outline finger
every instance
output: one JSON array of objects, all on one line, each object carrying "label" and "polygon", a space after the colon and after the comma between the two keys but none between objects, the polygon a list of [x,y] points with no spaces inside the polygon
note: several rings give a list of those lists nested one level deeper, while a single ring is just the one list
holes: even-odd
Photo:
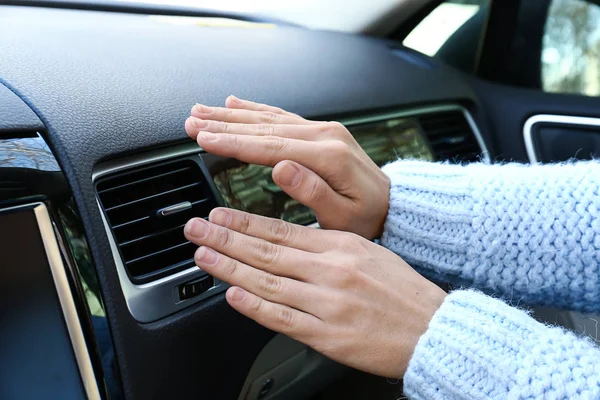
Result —
[{"label": "finger", "polygon": [[284,305],[274,303],[263,299],[238,287],[230,287],[226,294],[226,298],[229,304],[237,311],[267,328],[277,332],[282,333],[305,343],[314,337],[318,337],[323,332],[324,324],[321,320],[309,314],[291,308]]},{"label": "finger", "polygon": [[[328,176],[335,175],[340,168],[348,168],[351,161],[352,154],[349,146],[339,141],[326,141],[314,142],[295,139],[286,139],[275,136],[267,136],[261,137],[230,134],[222,135],[205,132],[200,132],[197,137],[197,142],[205,151],[220,156],[234,158],[247,163],[265,165],[274,167],[278,163],[285,160],[292,160],[312,170],[327,180]],[[332,166],[331,160],[336,160],[336,164]]]},{"label": "finger", "polygon": [[243,99],[240,99],[232,95],[227,98],[225,103],[227,108],[238,109],[244,109],[256,111],[262,111],[273,112],[273,113],[291,116],[301,119],[303,118],[293,113],[284,110],[278,107],[272,106]]},{"label": "finger", "polygon": [[329,226],[329,219],[333,218],[337,221],[341,220],[339,210],[347,209],[352,206],[352,201],[348,198],[338,193],[322,178],[317,174],[309,169],[293,161],[282,161],[276,165],[273,170],[272,175],[274,182],[290,196],[297,201],[313,210],[322,226]]},{"label": "finger", "polygon": [[232,209],[218,208],[212,210],[209,216],[209,221],[215,224],[226,227],[232,230],[248,236],[263,239],[271,243],[315,253],[325,252],[334,246],[333,239],[334,235],[331,231],[327,233],[318,229],[306,227],[290,223],[277,219],[264,217]]},{"label": "finger", "polygon": [[238,286],[264,299],[286,305],[312,314],[319,310],[326,298],[323,290],[315,285],[295,280],[269,273],[246,264],[206,247],[201,247],[196,251],[195,258],[196,265],[212,276],[234,286]]},{"label": "finger", "polygon": [[256,237],[249,236],[199,218],[195,218],[189,221],[186,225],[184,232],[187,239],[199,246],[206,246],[228,256],[267,272],[278,275],[305,281],[312,281],[321,274],[316,267],[310,261],[314,255],[308,252],[289,247],[280,246]]},{"label": "finger", "polygon": [[219,107],[213,107],[197,104],[191,109],[191,116],[206,120],[210,120],[241,123],[252,124],[308,124],[308,121],[284,114],[279,114],[269,111],[257,111],[242,109],[234,109]]},{"label": "finger", "polygon": [[205,120],[194,117],[189,117],[185,125],[187,134],[193,139],[196,139],[198,132],[202,131],[207,132],[221,134],[235,134],[251,136],[274,136],[304,140],[317,140],[335,139],[329,134],[330,130],[326,129],[323,123],[323,130],[312,125],[268,124],[252,124],[236,123],[220,121]]},{"label": "finger", "polygon": [[198,126],[198,121],[202,121],[194,117],[190,117],[188,118],[187,118],[184,125],[185,129],[186,132],[191,139],[196,140],[197,138],[198,133],[201,129],[202,128]]}]

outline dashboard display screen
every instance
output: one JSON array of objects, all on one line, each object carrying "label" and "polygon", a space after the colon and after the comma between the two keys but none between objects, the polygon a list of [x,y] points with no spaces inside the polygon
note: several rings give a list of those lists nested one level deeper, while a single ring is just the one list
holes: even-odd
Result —
[{"label": "dashboard display screen", "polygon": [[[212,163],[211,171],[215,184],[227,207],[238,209],[252,213],[285,220],[289,222],[300,224],[310,224],[317,221],[312,211],[291,198],[274,183],[271,177],[272,168],[268,167],[238,163],[231,165]],[[408,117],[353,125],[348,128],[358,143],[378,166],[382,166],[399,158],[407,158],[429,160],[434,160],[433,154],[416,118]]]},{"label": "dashboard display screen", "polygon": [[32,209],[0,212],[0,238],[2,238],[2,257],[0,261],[0,362],[0,399],[38,399],[42,398],[81,399],[86,397],[81,376],[49,263],[36,218]]}]

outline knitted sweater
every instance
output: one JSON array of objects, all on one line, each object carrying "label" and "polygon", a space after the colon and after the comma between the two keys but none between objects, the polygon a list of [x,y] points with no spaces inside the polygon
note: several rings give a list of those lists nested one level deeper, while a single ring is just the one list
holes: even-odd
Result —
[{"label": "knitted sweater", "polygon": [[[587,312],[600,312],[600,162],[584,162],[541,166],[472,164],[465,166],[408,161],[398,161],[383,168],[391,179],[390,207],[381,243],[397,253],[426,276],[437,280],[474,288],[520,304],[550,305]],[[591,342],[559,328],[546,326],[536,321],[523,311],[510,307],[502,301],[474,291],[456,291],[449,295],[434,316],[427,331],[420,339],[405,375],[405,392],[411,399],[577,399],[600,399],[600,350]]]}]

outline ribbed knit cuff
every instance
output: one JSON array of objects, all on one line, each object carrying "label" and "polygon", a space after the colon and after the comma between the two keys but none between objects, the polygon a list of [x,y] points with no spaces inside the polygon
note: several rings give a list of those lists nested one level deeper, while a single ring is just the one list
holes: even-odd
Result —
[{"label": "ribbed knit cuff", "polygon": [[410,161],[397,161],[382,168],[391,180],[389,209],[381,244],[398,254],[425,276],[436,281],[477,288],[507,299],[518,299],[528,305],[548,305],[586,312],[597,312],[600,308],[600,196],[600,162],[586,162],[545,165],[504,164],[488,165],[480,163],[456,165]]},{"label": "ribbed knit cuff", "polygon": [[548,327],[536,321],[523,311],[510,307],[503,302],[473,291],[457,291],[450,294],[435,314],[425,334],[421,337],[415,350],[404,378],[404,391],[409,398],[418,400],[435,399],[600,399],[600,350],[593,344],[559,328]]},{"label": "ribbed knit cuff", "polygon": [[385,166],[383,170],[391,179],[389,212],[381,242],[385,246],[400,255],[410,264],[426,270],[419,270],[429,276],[427,270],[438,275],[460,275],[465,264],[469,241],[472,236],[473,201],[470,189],[470,178],[465,172],[465,168],[461,166],[413,161],[400,161]]}]

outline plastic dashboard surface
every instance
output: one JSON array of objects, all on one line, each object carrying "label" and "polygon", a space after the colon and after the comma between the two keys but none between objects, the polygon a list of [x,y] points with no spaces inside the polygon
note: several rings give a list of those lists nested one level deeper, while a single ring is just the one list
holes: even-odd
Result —
[{"label": "plastic dashboard surface", "polygon": [[230,94],[277,105],[308,117],[347,116],[428,104],[462,101],[469,103],[477,102],[472,91],[455,71],[440,65],[429,68],[410,63],[394,54],[386,42],[369,38],[284,27],[273,29],[211,28],[174,25],[154,20],[142,15],[0,6],[0,82],[21,97],[34,111],[45,126],[45,135],[57,157],[72,188],[84,223],[101,284],[125,393],[128,398],[168,398],[173,395],[228,399],[237,397],[251,364],[272,333],[243,318],[228,307],[221,295],[157,322],[141,325],[133,319],[126,307],[92,184],[92,169],[99,162],[188,140],[182,125],[195,101],[218,106]]}]

